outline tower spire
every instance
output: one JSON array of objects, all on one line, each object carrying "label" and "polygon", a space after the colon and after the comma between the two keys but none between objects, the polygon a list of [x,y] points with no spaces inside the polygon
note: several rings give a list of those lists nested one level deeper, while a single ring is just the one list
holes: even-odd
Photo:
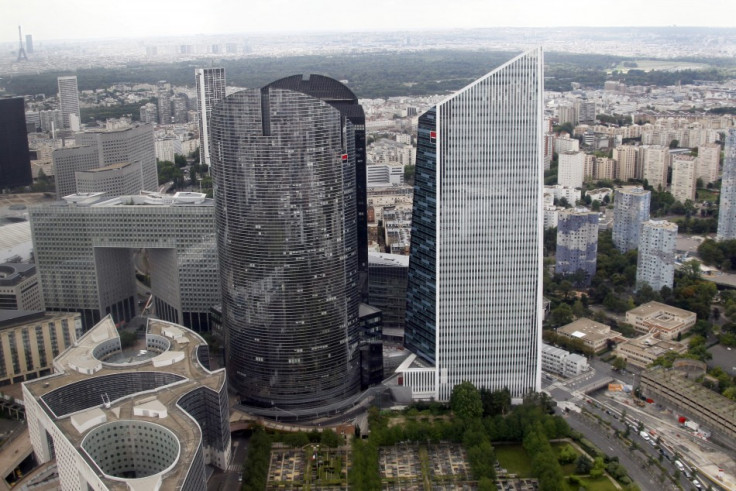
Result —
[{"label": "tower spire", "polygon": [[23,59],[27,61],[28,61],[22,38],[21,30],[21,26],[18,26],[19,36],[19,45],[18,56],[17,61],[20,62],[22,58]]}]

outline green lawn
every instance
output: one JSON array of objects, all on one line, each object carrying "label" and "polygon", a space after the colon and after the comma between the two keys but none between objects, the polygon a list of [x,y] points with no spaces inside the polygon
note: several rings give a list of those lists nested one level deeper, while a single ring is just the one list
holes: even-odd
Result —
[{"label": "green lawn", "polygon": [[696,192],[696,199],[699,201],[708,201],[712,203],[716,203],[719,202],[720,197],[719,193],[714,192],[710,190],[706,189],[699,188]]},{"label": "green lawn", "polygon": [[514,474],[520,477],[533,477],[531,471],[531,464],[530,459],[522,445],[499,445],[494,448],[497,459],[502,468],[507,469],[509,473]]}]

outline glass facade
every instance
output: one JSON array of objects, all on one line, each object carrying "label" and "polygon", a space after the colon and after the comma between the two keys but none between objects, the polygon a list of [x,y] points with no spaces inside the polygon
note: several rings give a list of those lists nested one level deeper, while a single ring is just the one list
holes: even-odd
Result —
[{"label": "glass facade", "polygon": [[277,88],[296,91],[322,100],[340,111],[345,129],[346,142],[348,146],[348,155],[355,168],[355,193],[358,246],[358,264],[360,273],[361,301],[365,302],[367,297],[368,251],[367,224],[367,192],[365,115],[363,109],[354,93],[346,86],[338,81],[326,76],[312,74],[310,75],[293,75],[268,84],[268,88]]},{"label": "glass facade", "polygon": [[20,97],[0,97],[0,190],[24,186],[32,184],[32,179],[26,123],[24,99]]},{"label": "glass facade", "polygon": [[448,401],[454,385],[466,380],[493,390],[507,387],[515,398],[540,388],[541,307],[543,147],[542,119],[543,59],[541,48],[517,57],[440,103],[420,118],[419,129],[407,305],[406,346],[424,359],[434,364],[436,371],[435,398]]},{"label": "glass facade", "polygon": [[216,227],[222,291],[222,313],[226,338],[228,374],[232,385],[247,404],[264,407],[295,408],[318,407],[343,400],[359,389],[358,314],[359,298],[354,155],[349,154],[351,123],[343,125],[340,112],[323,101],[299,92],[275,88],[242,91],[227,97],[214,111],[211,119],[213,176],[216,207]]}]

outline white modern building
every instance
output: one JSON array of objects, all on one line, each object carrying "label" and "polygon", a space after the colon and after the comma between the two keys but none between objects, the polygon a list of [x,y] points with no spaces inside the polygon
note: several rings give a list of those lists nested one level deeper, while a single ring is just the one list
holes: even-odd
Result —
[{"label": "white modern building", "polygon": [[145,340],[140,340],[144,350],[124,350],[112,316],[107,316],[54,360],[54,373],[22,385],[30,440],[39,463],[55,462],[56,474],[42,484],[61,490],[129,490],[133,491],[166,490],[199,491],[207,488],[207,464],[226,471],[230,462],[231,444],[227,387],[225,369],[210,370],[208,346],[203,338],[183,326],[155,319],[148,319]]},{"label": "white modern building", "polygon": [[719,217],[717,233],[717,240],[723,240],[736,239],[736,129],[729,129],[726,138],[723,172],[720,199]]},{"label": "white modern building", "polygon": [[586,357],[577,354],[573,354],[563,349],[546,344],[542,344],[542,368],[545,372],[552,373],[566,377],[571,377],[579,375],[589,370],[590,368]]},{"label": "white modern building", "polygon": [[211,133],[209,123],[212,110],[214,106],[225,98],[226,94],[226,85],[225,72],[224,68],[199,68],[195,70],[195,76],[197,96],[198,121],[200,137],[200,162],[209,166],[211,165],[209,144]]},{"label": "white modern building", "polygon": [[555,138],[554,143],[554,148],[556,153],[561,154],[565,152],[579,152],[579,139],[567,137],[563,137]]},{"label": "white modern building", "polygon": [[615,190],[614,206],[614,223],[612,237],[614,244],[619,251],[626,252],[637,248],[639,244],[640,227],[642,222],[649,220],[649,212],[650,208],[651,192],[640,187],[631,186],[620,188]]},{"label": "white modern building", "polygon": [[[545,204],[554,204],[554,200],[560,200],[563,198],[571,205],[575,205],[581,198],[581,190],[576,188],[563,186],[558,184],[559,185],[548,185],[544,186]],[[551,196],[552,198],[550,202],[546,201],[548,200],[547,196]]]},{"label": "white modern building", "polygon": [[676,224],[663,220],[650,220],[642,223],[638,251],[636,285],[638,289],[645,283],[650,285],[654,291],[658,291],[665,286],[672,288],[674,275],[674,258],[678,226]]},{"label": "white modern building", "polygon": [[558,184],[564,186],[574,188],[578,188],[582,187],[584,172],[585,154],[579,151],[577,152],[563,152],[558,155]]},{"label": "white modern building", "polygon": [[455,385],[465,381],[493,390],[508,388],[515,400],[541,387],[543,135],[543,55],[540,47],[520,55],[436,105],[419,118],[418,143],[405,333],[405,346],[419,357],[423,366],[400,366],[404,384],[412,388],[413,396],[448,401]]},{"label": "white modern building", "polygon": [[57,78],[59,99],[64,127],[75,131],[79,131],[79,123],[81,119],[77,79],[77,76],[63,76]]},{"label": "white modern building", "polygon": [[375,164],[366,166],[367,178],[367,188],[384,187],[395,185],[402,185],[404,182],[404,170],[402,166],[394,166],[386,164]]},{"label": "white modern building", "polygon": [[677,202],[684,203],[689,200],[694,202],[696,189],[696,173],[697,159],[689,155],[674,155],[672,158],[672,174],[671,193]]}]

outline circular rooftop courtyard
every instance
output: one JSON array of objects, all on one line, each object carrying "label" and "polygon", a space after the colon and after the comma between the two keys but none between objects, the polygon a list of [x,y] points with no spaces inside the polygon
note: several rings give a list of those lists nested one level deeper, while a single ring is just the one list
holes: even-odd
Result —
[{"label": "circular rooftop courtyard", "polygon": [[177,463],[180,453],[180,443],[174,433],[160,425],[143,421],[122,420],[102,425],[89,432],[82,442],[82,447],[103,473],[111,478],[124,479],[135,479],[147,477],[168,471]]}]

